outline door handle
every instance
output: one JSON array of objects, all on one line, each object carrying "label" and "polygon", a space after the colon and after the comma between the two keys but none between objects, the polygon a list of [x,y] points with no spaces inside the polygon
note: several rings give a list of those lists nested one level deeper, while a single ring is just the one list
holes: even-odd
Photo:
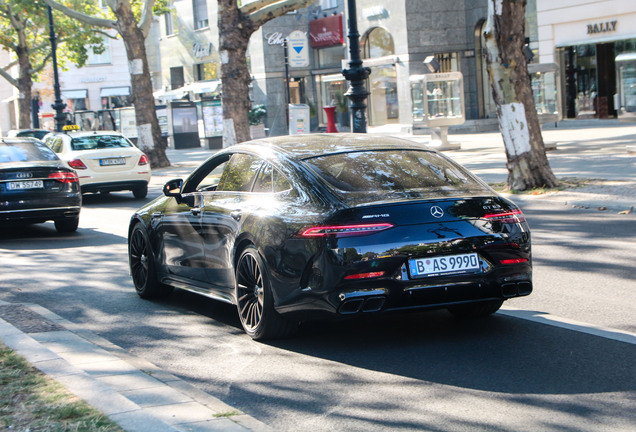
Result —
[{"label": "door handle", "polygon": [[240,220],[242,216],[242,212],[239,210],[235,210],[230,213],[230,216],[237,221],[241,221]]}]

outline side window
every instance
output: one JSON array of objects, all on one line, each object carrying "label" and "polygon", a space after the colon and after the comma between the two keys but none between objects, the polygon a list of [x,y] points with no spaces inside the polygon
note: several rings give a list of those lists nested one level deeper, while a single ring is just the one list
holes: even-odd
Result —
[{"label": "side window", "polygon": [[274,192],[281,192],[286,191],[292,188],[292,187],[288,180],[283,176],[276,170],[274,169],[272,173],[272,177],[273,189]]},{"label": "side window", "polygon": [[257,172],[262,164],[262,160],[257,157],[245,154],[236,153],[232,156],[227,165],[221,177],[217,190],[220,191],[250,191]]},{"label": "side window", "polygon": [[60,153],[62,150],[63,146],[63,142],[62,137],[57,136],[59,137],[54,137],[49,140],[47,144],[50,144],[51,149],[56,153]]},{"label": "side window", "polygon": [[201,180],[196,188],[197,191],[212,191],[216,190],[223,172],[228,164],[228,162],[226,161],[217,166]]},{"label": "side window", "polygon": [[267,164],[260,171],[256,180],[253,187],[252,192],[268,193],[272,193],[272,169],[271,165]]}]

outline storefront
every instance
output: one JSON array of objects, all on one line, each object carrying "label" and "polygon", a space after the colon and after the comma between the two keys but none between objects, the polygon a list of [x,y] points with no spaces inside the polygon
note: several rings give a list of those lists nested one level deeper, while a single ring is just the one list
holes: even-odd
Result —
[{"label": "storefront", "polygon": [[[636,67],[633,61],[636,56],[636,4],[633,0],[611,1],[599,1],[595,3],[573,4],[577,2],[561,0],[537,0],[539,37],[541,42],[540,56],[542,63],[556,62],[560,65],[562,104],[567,118],[613,118],[633,109],[634,78]],[[608,15],[606,11],[611,11],[616,14]],[[572,17],[577,20],[569,21]]]}]

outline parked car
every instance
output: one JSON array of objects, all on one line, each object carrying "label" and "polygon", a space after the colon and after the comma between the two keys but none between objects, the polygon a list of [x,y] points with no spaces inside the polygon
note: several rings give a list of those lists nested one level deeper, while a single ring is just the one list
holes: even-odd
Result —
[{"label": "parked car", "polygon": [[31,137],[41,139],[46,135],[51,132],[50,130],[40,129],[23,129],[19,130],[11,130],[7,133],[7,137]]},{"label": "parked car", "polygon": [[33,138],[0,138],[0,220],[4,226],[8,223],[29,224],[53,221],[58,232],[63,233],[77,231],[82,200],[77,174],[62,161],[42,142]]},{"label": "parked car", "polygon": [[146,197],[151,176],[151,169],[148,157],[129,140],[120,133],[111,131],[95,131],[89,132],[70,131],[59,133],[51,133],[43,138],[44,142],[63,160],[78,173],[82,193],[97,192],[107,193],[112,191],[131,190],[136,198],[142,199]]},{"label": "parked car", "polygon": [[532,293],[530,230],[521,209],[444,155],[410,141],[382,136],[347,134],[314,134],[271,138],[248,142],[221,150],[198,167],[186,180],[176,179],[165,184],[164,195],[141,208],[132,216],[129,228],[129,263],[136,292],[143,298],[163,297],[175,287],[236,305],[243,328],[254,340],[290,336],[300,321],[316,316],[342,317],[387,312],[445,308],[458,317],[484,316],[496,312],[506,299]]}]

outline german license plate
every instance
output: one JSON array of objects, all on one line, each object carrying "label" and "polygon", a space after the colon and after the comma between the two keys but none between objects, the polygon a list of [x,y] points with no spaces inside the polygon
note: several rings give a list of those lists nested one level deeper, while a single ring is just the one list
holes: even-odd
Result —
[{"label": "german license plate", "polygon": [[8,182],[7,185],[9,190],[15,190],[34,189],[38,189],[43,188],[43,180],[27,180],[29,181],[24,181]]},{"label": "german license plate", "polygon": [[410,273],[414,277],[434,276],[453,273],[461,273],[473,271],[481,269],[477,253],[464,254],[416,259],[409,260]]},{"label": "german license plate", "polygon": [[100,166],[106,166],[121,165],[125,165],[125,158],[109,158],[107,159],[100,159]]}]

